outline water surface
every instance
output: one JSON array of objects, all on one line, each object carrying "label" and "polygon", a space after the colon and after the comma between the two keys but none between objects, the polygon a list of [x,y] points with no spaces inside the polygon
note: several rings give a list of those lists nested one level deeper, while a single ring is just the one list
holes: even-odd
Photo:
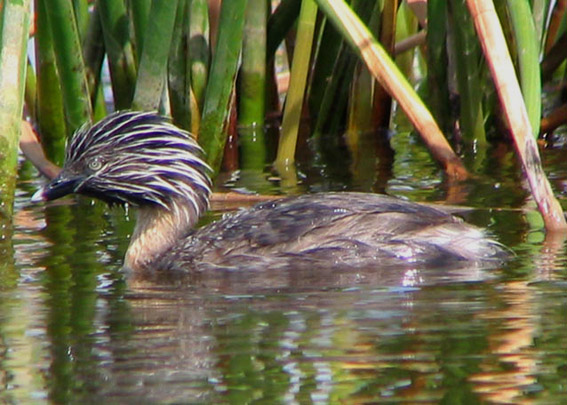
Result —
[{"label": "water surface", "polygon": [[[364,175],[345,181],[324,165],[305,168],[301,191],[349,189],[382,191],[419,201],[440,201],[476,207],[461,214],[470,222],[485,227],[515,252],[515,258],[501,268],[385,269],[379,267],[335,275],[318,268],[310,272],[237,274],[185,283],[136,279],[120,268],[132,226],[131,215],[118,208],[109,209],[84,198],[70,198],[46,205],[31,205],[28,199],[41,182],[26,164],[22,167],[12,236],[5,228],[0,253],[0,403],[282,403],[385,403],[389,402],[504,403],[559,403],[567,401],[567,276],[564,238],[544,238],[539,217],[526,200],[517,166],[493,154],[470,181],[456,186],[447,186],[435,164],[398,157],[389,180],[371,181]],[[566,173],[560,157],[552,151],[546,155],[552,180],[559,190]],[[246,186],[240,179],[234,186]]]}]

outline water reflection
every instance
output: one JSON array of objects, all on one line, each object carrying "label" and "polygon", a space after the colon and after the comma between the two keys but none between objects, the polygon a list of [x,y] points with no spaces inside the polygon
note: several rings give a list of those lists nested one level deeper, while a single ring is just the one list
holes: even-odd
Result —
[{"label": "water reflection", "polygon": [[[73,336],[68,352],[51,352],[50,382],[54,385],[50,397],[54,399],[58,389],[67,390],[68,398],[125,401],[140,399],[166,402],[223,401],[247,403],[257,399],[272,402],[288,401],[357,402],[386,400],[435,401],[461,399],[509,403],[529,392],[533,394],[543,390],[537,382],[541,352],[532,345],[538,336],[539,313],[534,310],[533,292],[525,283],[453,285],[451,289],[435,286],[415,289],[366,288],[282,294],[276,291],[245,295],[202,294],[197,287],[184,290],[140,284],[120,298],[128,303],[121,308],[109,308],[112,297],[104,297],[105,305],[98,305],[99,327],[85,340]],[[72,387],[67,380],[64,364],[71,365]]]},{"label": "water reflection", "polygon": [[[471,222],[498,231],[497,236],[518,254],[506,267],[493,269],[449,268],[428,270],[371,268],[333,274],[322,269],[292,272],[218,273],[191,280],[152,279],[125,274],[120,267],[132,224],[120,210],[109,210],[83,199],[32,207],[26,201],[33,187],[22,186],[12,242],[3,246],[2,268],[6,270],[0,297],[0,403],[133,403],[239,403],[260,402],[317,403],[419,402],[560,403],[567,399],[565,384],[567,364],[565,237],[543,237],[540,229],[521,211],[474,210],[463,214]],[[492,190],[491,185],[474,184],[477,190]]]}]

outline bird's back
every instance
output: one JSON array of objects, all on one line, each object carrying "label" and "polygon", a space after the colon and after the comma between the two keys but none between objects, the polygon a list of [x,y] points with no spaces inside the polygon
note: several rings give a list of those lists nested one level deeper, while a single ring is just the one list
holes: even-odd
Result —
[{"label": "bird's back", "polygon": [[262,203],[249,209],[240,211],[193,232],[157,261],[156,269],[175,269],[187,271],[216,267],[236,269],[255,269],[301,267],[309,266],[348,267],[395,265],[427,266],[454,261],[467,261],[482,262],[498,260],[506,256],[500,244],[486,237],[483,231],[439,209],[409,202],[386,196],[366,193],[325,193],[290,197]]}]

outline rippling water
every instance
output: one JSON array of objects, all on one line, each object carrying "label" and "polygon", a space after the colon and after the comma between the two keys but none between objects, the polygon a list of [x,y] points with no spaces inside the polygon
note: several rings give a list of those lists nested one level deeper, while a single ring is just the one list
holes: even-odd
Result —
[{"label": "rippling water", "polygon": [[[2,240],[0,266],[0,403],[196,403],[279,403],[380,403],[384,402],[507,403],[561,403],[567,401],[567,275],[564,237],[545,238],[538,215],[525,204],[515,167],[498,169],[496,177],[483,174],[456,189],[442,185],[434,164],[408,176],[399,160],[385,191],[418,200],[441,200],[479,207],[463,214],[468,221],[487,228],[516,253],[515,259],[498,269],[445,268],[428,270],[371,268],[345,274],[329,274],[323,269],[292,273],[229,274],[188,284],[143,281],[122,272],[121,263],[132,225],[127,213],[82,199],[68,199],[48,205],[31,205],[28,201],[39,180],[24,166],[17,196],[13,235]],[[314,180],[305,188],[313,190],[338,188],[310,173]],[[565,178],[560,166],[550,177]]]}]

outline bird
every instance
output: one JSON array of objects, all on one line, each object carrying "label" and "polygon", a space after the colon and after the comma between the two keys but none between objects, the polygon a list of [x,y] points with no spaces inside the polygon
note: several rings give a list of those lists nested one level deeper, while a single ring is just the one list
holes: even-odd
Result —
[{"label": "bird", "polygon": [[136,221],[124,259],[124,267],[134,272],[162,272],[185,273],[209,271],[216,269],[238,270],[307,268],[348,269],[391,266],[424,267],[452,263],[479,265],[502,262],[508,255],[507,249],[480,228],[469,224],[438,207],[416,203],[381,194],[358,192],[325,192],[283,197],[262,202],[248,209],[241,209],[207,225],[196,227],[199,218],[207,211],[212,190],[211,169],[205,161],[204,152],[192,134],[176,126],[167,118],[156,113],[126,110],[112,113],[95,124],[86,124],[77,130],[66,146],[64,166],[58,176],[37,190],[31,200],[35,202],[53,200],[73,193],[96,198],[112,205],[129,205],[137,210]]}]

